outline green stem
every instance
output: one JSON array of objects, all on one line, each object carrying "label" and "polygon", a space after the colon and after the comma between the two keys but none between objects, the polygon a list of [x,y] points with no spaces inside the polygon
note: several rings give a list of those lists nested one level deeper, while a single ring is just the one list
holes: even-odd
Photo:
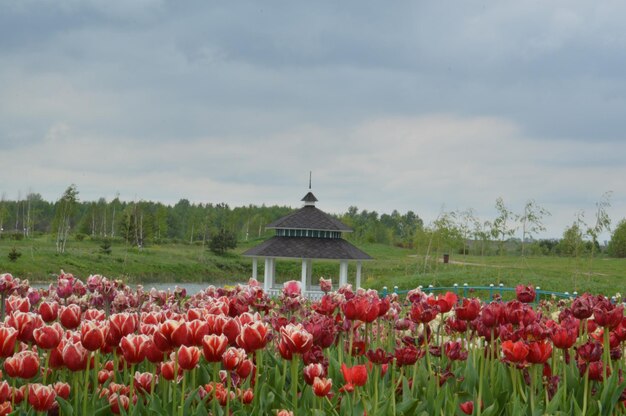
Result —
[{"label": "green stem", "polygon": [[[86,368],[84,372],[84,385],[82,390],[83,398],[83,405],[82,410],[83,410],[82,414],[87,415],[88,390],[89,376],[90,367],[89,365],[90,361],[88,356],[88,363]],[[94,367],[94,372],[97,371]],[[132,394],[131,397],[132,399]]]},{"label": "green stem", "polygon": [[184,371],[183,373],[182,380],[182,386],[180,403],[179,414],[181,416],[183,416],[184,404],[185,400],[186,384],[187,375]]},{"label": "green stem", "polygon": [[292,401],[293,405],[294,413],[297,413],[297,408],[298,410],[297,404],[298,382],[298,368],[297,353],[292,357],[291,366],[291,385]]},{"label": "green stem", "polygon": [[584,379],[584,394],[583,399],[582,416],[586,415],[587,408],[588,394],[588,390],[589,378],[588,374],[589,368],[588,370],[588,365],[587,363],[587,368],[585,372]]},{"label": "green stem", "polygon": [[[99,364],[100,352],[101,351],[97,350],[93,353],[94,355],[94,359],[93,380],[93,397],[96,397],[98,388],[98,378]],[[156,374],[156,371],[153,373]]]},{"label": "green stem", "polygon": [[608,368],[611,372],[612,374],[612,365],[610,355],[610,332],[608,328],[604,328],[604,343],[605,365],[605,369]]},{"label": "green stem", "polygon": [[536,369],[537,365],[533,365],[531,369],[531,381],[529,386],[530,390],[530,400],[531,412],[531,416],[534,416],[535,412],[535,390],[536,384]]},{"label": "green stem", "polygon": [[129,406],[129,413],[132,411],[133,405],[134,388],[134,384],[135,380],[134,375],[135,364],[131,364],[130,371],[130,388],[129,399],[130,397]]},{"label": "green stem", "polygon": [[43,375],[43,380],[42,384],[45,385],[46,385],[47,377],[49,368],[49,359],[50,361],[51,350],[47,350],[46,353]]},{"label": "green stem", "polygon": [[213,363],[212,364],[212,380],[214,384],[214,389],[212,403],[213,414],[217,416],[217,400],[215,397],[215,390],[218,382],[219,374],[219,363],[215,362]]},{"label": "green stem", "polygon": [[230,394],[231,376],[230,371],[227,371],[227,376],[226,395],[226,408],[225,415],[229,416],[230,414]]},{"label": "green stem", "polygon": [[256,367],[253,392],[254,392],[253,404],[253,408],[258,411],[257,406],[259,402],[259,379],[260,373],[263,363],[263,349],[257,349],[255,355],[256,353]]},{"label": "green stem", "polygon": [[177,413],[176,410],[176,398],[177,386],[178,364],[178,355],[177,351],[174,355],[174,375],[172,383],[172,389],[173,387],[172,394],[172,410],[171,414],[174,415]]}]

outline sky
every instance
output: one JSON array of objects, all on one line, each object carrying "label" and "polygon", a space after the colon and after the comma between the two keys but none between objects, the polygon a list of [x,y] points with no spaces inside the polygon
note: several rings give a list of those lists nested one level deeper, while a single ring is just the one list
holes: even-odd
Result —
[{"label": "sky", "polygon": [[0,193],[9,200],[33,191],[56,201],[70,184],[77,184],[80,200],[112,199],[161,201],[172,205],[182,198],[198,203],[225,202],[233,206],[256,204],[299,206],[308,186],[309,170],[319,209],[340,214],[352,206],[381,213],[415,211],[428,225],[443,212],[472,209],[483,221],[496,218],[495,201],[500,196],[511,211],[520,213],[530,199],[552,213],[543,219],[546,229],[538,237],[558,237],[580,215],[593,226],[597,204],[608,191],[612,192],[608,212],[614,227],[626,214],[626,50],[625,1],[445,1],[245,1],[231,2],[136,0],[0,0]]}]

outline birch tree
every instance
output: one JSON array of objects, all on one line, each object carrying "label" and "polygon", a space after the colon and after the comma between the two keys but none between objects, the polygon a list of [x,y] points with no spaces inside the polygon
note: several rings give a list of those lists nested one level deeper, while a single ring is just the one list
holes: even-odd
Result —
[{"label": "birch tree", "polygon": [[67,188],[57,204],[55,213],[56,237],[56,249],[58,253],[64,253],[71,225],[71,219],[78,201],[78,191],[74,183]]},{"label": "birch tree", "polygon": [[527,238],[532,238],[533,235],[546,229],[542,221],[545,216],[551,216],[550,212],[536,203],[533,199],[526,201],[523,214],[518,217],[522,228],[521,251],[523,257],[525,254],[525,242]]}]

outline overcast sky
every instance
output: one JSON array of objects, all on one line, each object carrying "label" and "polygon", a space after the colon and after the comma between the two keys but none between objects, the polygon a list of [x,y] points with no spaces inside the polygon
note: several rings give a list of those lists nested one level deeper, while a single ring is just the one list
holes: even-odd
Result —
[{"label": "overcast sky", "polygon": [[502,197],[509,208],[519,213],[529,198],[551,211],[544,236],[558,237],[581,210],[592,224],[596,205],[605,191],[613,191],[609,212],[614,225],[626,215],[626,3],[622,1],[324,1],[242,1],[234,2],[126,0],[0,0],[0,191],[10,200],[31,191],[55,201],[69,184],[76,183],[82,200],[114,197],[160,201],[225,202],[232,204],[277,204],[298,207],[307,187],[309,170],[313,170],[313,190],[323,211],[341,213],[351,206],[382,212],[414,210],[428,224],[442,211],[472,209],[484,220],[495,218],[495,198]]}]

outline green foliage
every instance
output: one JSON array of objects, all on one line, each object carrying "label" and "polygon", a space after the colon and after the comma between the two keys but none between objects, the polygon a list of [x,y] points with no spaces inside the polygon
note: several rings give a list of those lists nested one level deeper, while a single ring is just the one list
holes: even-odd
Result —
[{"label": "green foliage", "polygon": [[224,229],[220,229],[217,233],[212,236],[209,245],[209,249],[214,253],[219,255],[223,255],[227,250],[231,249],[235,249],[237,245],[237,240],[235,235],[231,232]]},{"label": "green foliage", "polygon": [[100,245],[100,249],[101,253],[108,255],[112,254],[111,241],[109,238],[104,238],[101,243]]},{"label": "green foliage", "polygon": [[626,219],[623,219],[618,225],[615,229],[613,233],[610,241],[608,247],[608,252],[611,257],[624,258],[626,257]]},{"label": "green foliage", "polygon": [[14,246],[8,254],[8,257],[11,262],[15,262],[21,257],[22,253],[18,251],[17,250]]},{"label": "green foliage", "polygon": [[556,252],[562,256],[577,257],[581,256],[585,251],[585,243],[583,240],[583,234],[578,222],[575,222],[563,232],[563,237],[556,247]]}]

